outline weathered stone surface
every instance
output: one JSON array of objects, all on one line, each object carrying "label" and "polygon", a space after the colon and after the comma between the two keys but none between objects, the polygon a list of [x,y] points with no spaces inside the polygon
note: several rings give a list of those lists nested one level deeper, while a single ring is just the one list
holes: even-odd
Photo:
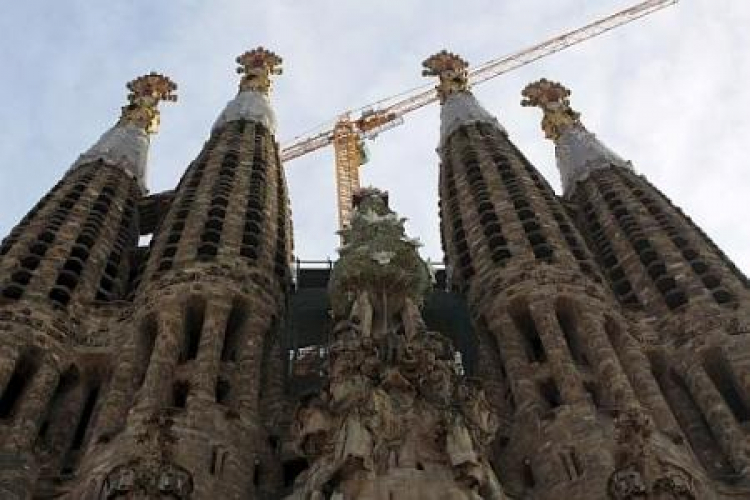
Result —
[{"label": "weathered stone surface", "polygon": [[[446,51],[429,60],[431,74],[441,77],[440,98],[452,107],[439,150],[441,230],[452,294],[462,294],[470,310],[476,338],[454,338],[455,346],[477,346],[468,367],[445,336],[426,327],[420,309],[430,274],[379,191],[364,192],[330,284],[330,301],[306,301],[314,314],[288,315],[290,290],[291,222],[285,181],[273,132],[245,108],[222,119],[174,191],[146,198],[134,176],[106,159],[80,162],[39,202],[0,245],[0,499],[111,499],[124,498],[349,500],[354,499],[719,499],[750,498],[748,427],[750,420],[750,310],[746,278],[687,216],[628,165],[590,157],[603,148],[586,149],[586,165],[565,165],[571,171],[585,171],[561,200],[467,89],[467,62]],[[241,56],[244,91],[266,92],[281,59],[261,48]],[[545,126],[551,138],[578,121],[578,113],[554,105]],[[324,337],[285,338],[292,317],[314,318]],[[132,121],[151,127],[158,115],[135,108]],[[150,247],[138,248],[139,234],[154,232]]]}]

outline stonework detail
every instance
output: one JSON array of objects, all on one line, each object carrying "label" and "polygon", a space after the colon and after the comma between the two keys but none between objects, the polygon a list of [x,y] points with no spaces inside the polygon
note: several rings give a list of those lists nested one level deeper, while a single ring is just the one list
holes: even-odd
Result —
[{"label": "stonework detail", "polygon": [[[293,259],[291,212],[269,95],[273,76],[280,74],[281,57],[261,47],[238,56],[240,86],[174,190],[145,197],[146,150],[159,122],[158,102],[175,100],[175,84],[155,73],[133,80],[120,120],[63,175],[0,244],[0,500],[218,499],[297,500],[561,500],[731,500],[750,497],[750,298],[747,278],[687,215],[584,127],[563,85],[544,79],[525,87],[523,104],[542,108],[544,134],[555,142],[565,193],[559,196],[470,91],[468,61],[444,50],[424,61],[425,75],[436,77],[441,110],[439,208],[445,270],[423,261],[384,191],[372,188],[352,192],[351,222],[342,229],[338,261],[307,265]],[[139,237],[153,233],[150,245],[140,246]]]},{"label": "stonework detail", "polygon": [[231,121],[246,120],[263,124],[273,135],[276,131],[276,119],[268,97],[271,87],[271,76],[282,74],[281,64],[282,60],[279,56],[260,47],[238,56],[236,60],[240,66],[236,71],[242,75],[239,94],[233,100],[229,102],[215,123],[213,129],[217,129]]},{"label": "stonework detail", "polygon": [[142,432],[136,436],[137,450],[137,458],[125,464],[119,465],[106,475],[100,497],[103,500],[118,498],[173,498],[184,500],[189,499],[193,488],[191,474],[183,468],[174,464],[174,448],[176,437],[170,428],[173,422],[167,413],[156,413],[144,422]]},{"label": "stonework detail", "polygon": [[571,108],[569,99],[570,91],[558,83],[543,79],[527,86],[522,93],[523,97],[522,106],[536,106],[541,108],[543,112],[542,128],[547,138],[555,141],[557,162],[561,177],[564,193],[569,197],[574,190],[577,183],[583,181],[595,170],[617,167],[632,169],[632,165],[609,149],[584,127],[579,119],[580,114]]},{"label": "stonework detail", "polygon": [[177,87],[169,78],[152,72],[128,83],[129,94],[128,98],[129,104],[123,107],[121,116],[116,125],[109,130],[85,153],[73,164],[72,169],[100,160],[106,163],[120,168],[137,180],[142,190],[146,192],[146,169],[149,141],[149,135],[157,132],[160,122],[160,114],[157,107],[161,101],[177,101],[175,92]]},{"label": "stonework detail", "polygon": [[460,375],[451,343],[438,333],[427,331],[419,311],[419,304],[426,288],[427,269],[403,231],[402,222],[387,206],[384,194],[373,190],[362,192],[350,228],[344,231],[344,246],[334,272],[331,287],[337,321],[328,352],[328,384],[322,392],[308,397],[297,409],[294,427],[295,445],[299,453],[311,462],[310,468],[299,477],[290,499],[327,498],[417,498],[447,496],[458,499],[505,499],[486,454],[499,424],[478,380],[464,380]]},{"label": "stonework detail", "polygon": [[423,63],[423,76],[436,76],[439,80],[436,90],[441,103],[441,147],[449,135],[461,126],[473,123],[486,123],[503,130],[497,119],[484,109],[469,91],[468,72],[468,63],[458,56],[444,50],[426,59]]},{"label": "stonework detail", "polygon": [[616,468],[609,480],[609,496],[616,500],[624,500],[644,498],[697,500],[694,480],[687,471],[666,462],[659,455],[653,444],[655,427],[650,417],[641,408],[633,407],[620,413],[615,421],[617,450],[616,455]]}]

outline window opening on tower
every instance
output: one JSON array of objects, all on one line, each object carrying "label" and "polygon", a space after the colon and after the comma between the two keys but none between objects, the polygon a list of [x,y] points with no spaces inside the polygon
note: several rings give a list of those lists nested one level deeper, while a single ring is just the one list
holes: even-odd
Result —
[{"label": "window opening on tower", "polygon": [[546,353],[538,331],[526,304],[520,307],[516,307],[511,310],[511,316],[516,327],[520,333],[523,339],[527,358],[530,362],[537,362],[542,363],[547,361]]}]

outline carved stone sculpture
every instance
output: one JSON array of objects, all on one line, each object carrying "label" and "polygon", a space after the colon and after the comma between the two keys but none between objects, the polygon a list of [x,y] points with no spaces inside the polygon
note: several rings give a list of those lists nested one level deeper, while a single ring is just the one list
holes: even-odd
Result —
[{"label": "carved stone sculpture", "polygon": [[439,333],[427,331],[418,308],[429,279],[426,267],[417,254],[414,243],[404,236],[402,221],[389,210],[380,191],[370,190],[362,194],[349,231],[344,232],[345,249],[334,271],[331,290],[337,322],[328,352],[328,383],[321,393],[307,397],[301,403],[295,415],[294,434],[297,451],[311,462],[311,467],[298,478],[291,499],[340,498],[375,499],[392,494],[408,500],[407,491],[419,491],[420,498],[426,498],[425,490],[458,499],[505,498],[486,457],[498,425],[478,381],[465,379],[457,372],[451,343]]}]

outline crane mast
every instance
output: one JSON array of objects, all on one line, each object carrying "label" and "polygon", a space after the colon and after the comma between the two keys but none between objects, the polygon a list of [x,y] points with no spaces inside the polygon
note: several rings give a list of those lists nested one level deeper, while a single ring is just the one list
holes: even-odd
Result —
[{"label": "crane mast", "polygon": [[339,229],[344,229],[344,224],[350,220],[354,193],[360,188],[359,169],[363,163],[362,158],[362,141],[354,123],[348,117],[343,117],[337,121],[333,132],[334,138],[333,144],[335,153],[336,181],[338,207]]},{"label": "crane mast", "polygon": [[[285,162],[332,144],[335,150],[337,198],[339,223],[341,230],[348,225],[353,195],[360,186],[359,169],[363,162],[363,138],[372,139],[380,133],[401,124],[405,115],[439,100],[434,86],[426,85],[381,100],[367,106],[344,113],[331,125],[297,138],[282,148],[280,159]],[[509,55],[486,62],[468,73],[470,84],[476,85],[587,40],[677,3],[678,0],[646,0],[604,18]],[[358,119],[350,118],[357,112],[362,113]]]}]

